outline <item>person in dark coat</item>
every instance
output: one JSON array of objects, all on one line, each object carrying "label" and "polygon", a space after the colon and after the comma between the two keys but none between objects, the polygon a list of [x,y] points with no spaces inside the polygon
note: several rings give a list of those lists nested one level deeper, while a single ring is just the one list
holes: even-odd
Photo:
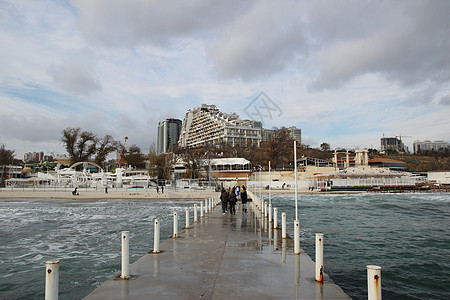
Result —
[{"label": "person in dark coat", "polygon": [[237,197],[235,193],[235,189],[233,188],[229,196],[230,209],[230,213],[233,214],[235,214],[235,209],[237,198]]},{"label": "person in dark coat", "polygon": [[228,199],[228,193],[224,190],[226,189],[222,189],[220,199],[221,199],[222,207],[223,214],[227,213]]},{"label": "person in dark coat", "polygon": [[243,212],[247,212],[247,200],[248,198],[247,193],[245,187],[246,186],[243,186],[241,191],[241,195],[242,207]]}]

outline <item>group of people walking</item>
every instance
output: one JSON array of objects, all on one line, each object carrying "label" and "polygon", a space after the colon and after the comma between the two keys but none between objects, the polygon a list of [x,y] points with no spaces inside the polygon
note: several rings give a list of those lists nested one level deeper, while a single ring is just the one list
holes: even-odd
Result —
[{"label": "group of people walking", "polygon": [[229,213],[228,212],[228,208],[230,212],[230,214],[235,214],[237,201],[240,199],[242,203],[242,211],[246,213],[247,209],[246,205],[248,198],[245,186],[242,186],[242,191],[239,186],[237,186],[232,188],[228,188],[228,190],[226,190],[222,188],[220,199],[221,199],[222,206],[222,210],[223,214]]}]

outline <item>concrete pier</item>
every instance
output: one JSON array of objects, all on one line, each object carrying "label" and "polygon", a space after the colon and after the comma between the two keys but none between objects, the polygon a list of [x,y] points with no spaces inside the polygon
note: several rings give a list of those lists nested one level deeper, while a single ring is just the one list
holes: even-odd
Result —
[{"label": "concrete pier", "polygon": [[145,255],[130,266],[131,279],[123,281],[119,276],[104,283],[84,299],[244,299],[351,299],[324,273],[324,283],[315,281],[315,264],[302,249],[300,255],[293,255],[293,243],[291,239],[281,240],[281,230],[270,229],[273,223],[269,223],[260,213],[249,208],[247,214],[238,209],[235,215],[222,215],[220,204],[210,213],[196,223],[189,229],[179,231],[180,238],[170,238],[161,243],[160,248],[162,252],[157,254],[151,253]]}]

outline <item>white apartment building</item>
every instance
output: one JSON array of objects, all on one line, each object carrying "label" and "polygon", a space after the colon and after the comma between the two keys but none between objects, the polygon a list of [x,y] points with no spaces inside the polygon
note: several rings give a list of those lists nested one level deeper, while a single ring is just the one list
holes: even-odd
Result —
[{"label": "white apartment building", "polygon": [[450,147],[449,143],[441,140],[432,142],[433,141],[427,140],[423,141],[423,142],[416,140],[413,144],[414,153],[418,153],[420,151],[438,151],[442,149],[449,148],[450,148]]},{"label": "white apartment building", "polygon": [[217,144],[226,143],[232,146],[241,145],[247,145],[252,144],[259,145],[262,140],[261,122],[246,120],[240,120],[238,115],[234,113],[230,114],[219,111],[215,105],[210,105],[202,104],[202,106],[187,111],[182,124],[181,132],[178,144],[182,147],[195,147],[207,144]]}]

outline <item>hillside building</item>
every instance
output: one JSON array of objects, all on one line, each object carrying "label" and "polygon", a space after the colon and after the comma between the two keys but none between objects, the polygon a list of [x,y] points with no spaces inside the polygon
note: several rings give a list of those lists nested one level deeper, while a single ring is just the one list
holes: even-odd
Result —
[{"label": "hillside building", "polygon": [[447,142],[441,140],[432,142],[433,141],[426,140],[422,142],[417,140],[413,143],[413,149],[414,153],[417,153],[423,151],[438,151],[448,149],[450,149],[450,144]]},{"label": "hillside building", "polygon": [[401,140],[396,137],[384,137],[382,138],[381,139],[381,151],[392,150],[394,150],[400,152],[409,152],[409,150],[408,148]]}]

